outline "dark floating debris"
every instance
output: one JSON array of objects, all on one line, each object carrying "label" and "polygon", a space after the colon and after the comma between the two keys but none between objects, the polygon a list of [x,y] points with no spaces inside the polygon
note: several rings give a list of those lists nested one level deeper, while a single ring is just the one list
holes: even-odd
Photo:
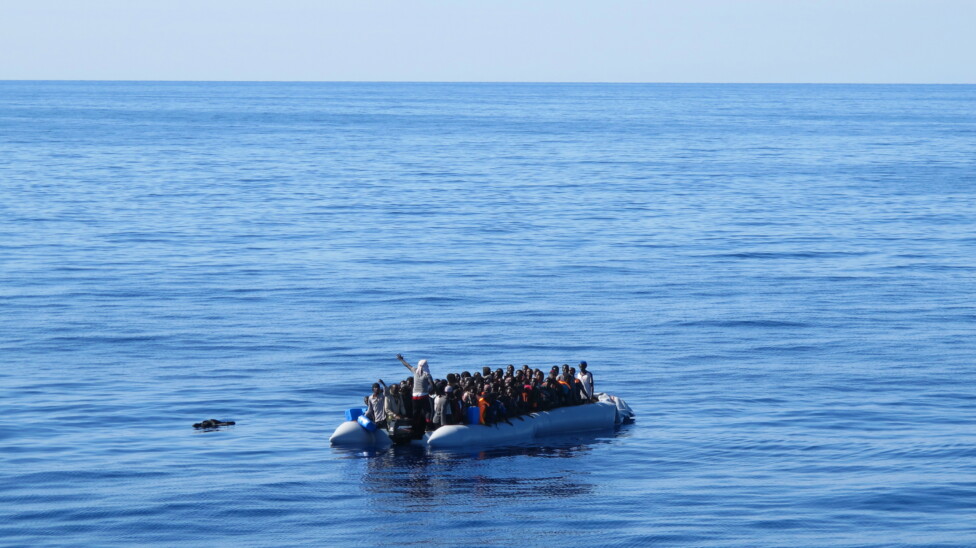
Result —
[{"label": "dark floating debris", "polygon": [[215,419],[210,419],[197,423],[193,424],[193,428],[200,429],[208,430],[217,429],[221,426],[229,426],[237,424],[233,421],[222,421]]}]

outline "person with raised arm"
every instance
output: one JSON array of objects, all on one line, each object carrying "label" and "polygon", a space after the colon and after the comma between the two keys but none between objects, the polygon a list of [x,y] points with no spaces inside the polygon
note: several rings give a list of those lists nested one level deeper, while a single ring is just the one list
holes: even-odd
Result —
[{"label": "person with raised arm", "polygon": [[412,433],[415,439],[420,439],[424,433],[432,419],[432,414],[430,393],[434,385],[433,379],[430,373],[427,359],[421,359],[415,367],[410,365],[399,353],[395,357],[414,374],[413,380],[412,399],[413,416]]},{"label": "person with raised arm", "polygon": [[366,417],[373,421],[378,428],[385,429],[387,424],[387,399],[388,391],[384,382],[380,378],[379,382],[372,385],[372,394],[363,399],[367,409],[365,413]]}]

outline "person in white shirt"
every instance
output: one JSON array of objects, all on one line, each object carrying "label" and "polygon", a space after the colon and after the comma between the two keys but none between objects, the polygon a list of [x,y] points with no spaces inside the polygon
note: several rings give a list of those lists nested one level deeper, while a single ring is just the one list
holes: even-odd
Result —
[{"label": "person in white shirt", "polygon": [[387,415],[386,386],[381,379],[379,382],[372,385],[372,394],[364,399],[367,409],[365,416],[374,422],[378,428],[386,428]]},{"label": "person in white shirt", "polygon": [[594,386],[593,375],[587,371],[587,365],[586,361],[581,361],[579,365],[580,371],[575,377],[581,382],[586,399],[592,401],[594,394]]},{"label": "person in white shirt", "polygon": [[414,379],[412,393],[413,422],[412,433],[415,439],[421,439],[432,419],[432,408],[430,394],[434,386],[434,382],[429,370],[427,359],[421,359],[416,367],[410,365],[401,354],[397,354],[397,359],[414,374]]}]

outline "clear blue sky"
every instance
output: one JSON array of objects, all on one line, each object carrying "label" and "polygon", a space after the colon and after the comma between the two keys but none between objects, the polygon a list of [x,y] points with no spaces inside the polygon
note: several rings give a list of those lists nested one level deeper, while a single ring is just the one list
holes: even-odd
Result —
[{"label": "clear blue sky", "polygon": [[916,83],[976,83],[976,0],[490,0],[190,0],[0,0],[0,79],[263,80],[362,81],[787,82]]}]

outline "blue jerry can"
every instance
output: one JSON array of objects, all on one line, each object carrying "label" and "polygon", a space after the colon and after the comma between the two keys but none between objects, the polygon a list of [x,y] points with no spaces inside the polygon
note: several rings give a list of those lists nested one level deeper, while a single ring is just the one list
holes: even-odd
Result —
[{"label": "blue jerry can", "polygon": [[371,432],[376,430],[376,424],[365,416],[361,415],[356,419],[363,428]]},{"label": "blue jerry can", "polygon": [[472,425],[476,425],[480,423],[480,408],[477,406],[472,406],[467,409],[467,424]]}]

